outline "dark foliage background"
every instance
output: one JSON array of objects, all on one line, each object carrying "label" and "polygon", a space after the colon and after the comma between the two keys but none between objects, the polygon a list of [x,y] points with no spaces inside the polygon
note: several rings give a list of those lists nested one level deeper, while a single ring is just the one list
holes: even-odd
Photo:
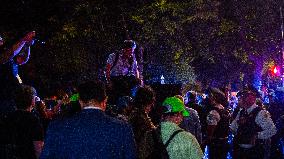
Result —
[{"label": "dark foliage background", "polygon": [[180,82],[189,83],[200,82],[204,84],[222,85],[231,82],[250,82],[254,80],[264,78],[266,81],[270,66],[281,63],[281,24],[279,7],[284,5],[282,0],[201,0],[190,1],[164,0],[70,0],[1,0],[0,11],[1,18],[0,33],[10,45],[29,31],[36,30],[38,39],[46,44],[37,43],[33,47],[30,62],[26,65],[21,67],[24,81],[34,85],[47,88],[51,85],[60,85],[62,81],[66,82],[75,80],[101,78],[108,54],[120,48],[121,42],[128,37],[137,41],[139,47],[137,51],[143,50],[143,63],[145,80],[149,82],[156,82],[163,73],[167,82]]}]

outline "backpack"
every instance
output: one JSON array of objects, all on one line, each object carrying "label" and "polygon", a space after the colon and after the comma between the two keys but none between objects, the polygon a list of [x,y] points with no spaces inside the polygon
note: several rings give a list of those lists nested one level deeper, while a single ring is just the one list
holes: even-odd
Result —
[{"label": "backpack", "polygon": [[151,133],[153,140],[152,150],[149,156],[147,156],[147,159],[169,159],[169,155],[166,148],[174,137],[179,133],[183,131],[184,130],[178,130],[173,133],[165,144],[164,145],[161,136],[161,130],[160,125],[158,128],[151,130]]}]

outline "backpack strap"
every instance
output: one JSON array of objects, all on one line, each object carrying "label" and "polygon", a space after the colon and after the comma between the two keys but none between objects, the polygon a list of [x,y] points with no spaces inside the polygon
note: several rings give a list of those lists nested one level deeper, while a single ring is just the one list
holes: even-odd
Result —
[{"label": "backpack strap", "polygon": [[117,51],[116,53],[115,51],[115,59],[111,67],[111,70],[116,66],[119,58],[119,54],[121,54]]},{"label": "backpack strap", "polygon": [[183,131],[184,130],[176,130],[170,137],[166,143],[165,144],[166,149],[167,147],[173,138],[179,133]]},{"label": "backpack strap", "polygon": [[259,107],[257,107],[250,113],[253,117],[255,119],[258,113],[262,110],[264,109],[262,108],[258,106]]}]

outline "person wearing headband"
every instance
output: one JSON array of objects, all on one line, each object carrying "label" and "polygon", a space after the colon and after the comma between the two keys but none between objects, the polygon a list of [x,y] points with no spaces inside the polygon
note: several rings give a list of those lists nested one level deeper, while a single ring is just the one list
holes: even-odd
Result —
[{"label": "person wearing headband", "polygon": [[122,49],[109,55],[107,61],[105,73],[107,82],[109,87],[111,90],[112,94],[112,98],[108,99],[110,103],[116,103],[118,98],[123,96],[127,96],[130,95],[131,89],[140,84],[143,85],[142,71],[139,71],[138,64],[136,57],[134,52],[136,48],[136,44],[135,41],[131,40],[125,40],[122,45]]},{"label": "person wearing headband", "polygon": [[111,77],[120,76],[134,76],[138,78],[139,78],[140,72],[139,74],[136,58],[134,52],[135,48],[136,50],[136,45],[135,41],[131,40],[126,40],[123,42],[123,46],[121,50],[121,51],[114,53],[110,54],[107,61],[106,72],[107,80],[110,80]]}]

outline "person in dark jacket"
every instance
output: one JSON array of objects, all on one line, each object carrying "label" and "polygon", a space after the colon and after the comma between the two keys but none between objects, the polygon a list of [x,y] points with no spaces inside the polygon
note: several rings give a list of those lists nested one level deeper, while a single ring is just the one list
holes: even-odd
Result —
[{"label": "person in dark jacket", "polygon": [[[33,87],[25,85],[21,90],[16,93],[15,99],[16,107],[16,111],[10,113],[7,117],[5,123],[6,127],[5,129],[7,132],[5,136],[9,143],[8,147],[11,153],[6,155],[8,158],[27,159],[34,159],[38,158],[42,150],[44,137],[43,128],[39,120],[31,111],[35,104],[35,96],[30,91]],[[0,158],[4,158],[1,155]]]},{"label": "person in dark jacket", "polygon": [[228,140],[229,131],[230,117],[231,119],[230,112],[220,103],[226,103],[224,102],[226,99],[224,93],[217,88],[212,87],[208,89],[209,105],[210,103],[210,105],[208,113],[206,117],[207,129],[207,135],[205,141],[206,145],[207,143],[209,147],[209,158],[212,159],[225,159],[227,158],[228,146],[227,140]]},{"label": "person in dark jacket", "polygon": [[79,93],[79,101],[83,109],[82,111],[77,113],[70,117],[66,117],[55,121],[50,124],[47,131],[47,135],[45,141],[45,145],[41,157],[42,159],[51,158],[86,158],[109,159],[131,159],[136,158],[136,148],[133,133],[130,125],[117,119],[107,116],[105,113],[107,98],[105,88],[103,84],[104,83],[91,81],[80,85],[78,89]]}]

